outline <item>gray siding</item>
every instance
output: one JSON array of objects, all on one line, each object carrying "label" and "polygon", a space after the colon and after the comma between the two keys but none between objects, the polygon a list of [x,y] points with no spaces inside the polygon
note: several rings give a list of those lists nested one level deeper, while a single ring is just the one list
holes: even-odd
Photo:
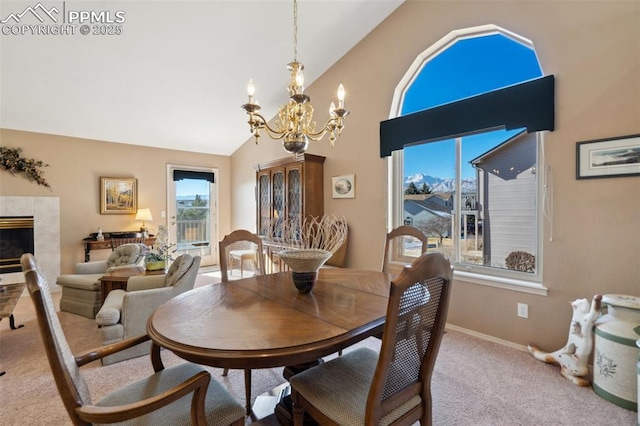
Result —
[{"label": "gray siding", "polygon": [[526,134],[501,149],[486,157],[481,166],[485,172],[481,172],[484,188],[484,197],[485,217],[484,221],[485,247],[485,259],[490,266],[505,267],[505,259],[510,252],[520,250],[536,255],[536,225],[535,221],[536,203],[536,174],[532,172],[536,157],[536,134]]}]

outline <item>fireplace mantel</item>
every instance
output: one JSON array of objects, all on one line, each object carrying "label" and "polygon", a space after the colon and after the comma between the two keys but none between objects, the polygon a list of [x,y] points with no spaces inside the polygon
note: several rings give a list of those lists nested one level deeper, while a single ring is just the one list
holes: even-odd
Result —
[{"label": "fireplace mantel", "polygon": [[[59,197],[0,196],[0,216],[34,216],[34,254],[48,281],[51,291],[59,291],[59,287],[55,283],[57,278],[60,274],[60,210]],[[25,281],[21,272],[0,274],[4,283],[12,283]]]}]

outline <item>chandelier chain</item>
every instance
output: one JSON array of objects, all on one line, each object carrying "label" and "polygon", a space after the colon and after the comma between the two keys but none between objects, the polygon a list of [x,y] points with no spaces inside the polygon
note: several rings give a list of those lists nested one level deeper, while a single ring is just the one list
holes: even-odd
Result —
[{"label": "chandelier chain", "polygon": [[305,67],[297,61],[298,39],[298,11],[297,0],[293,0],[293,32],[294,56],[293,61],[286,66],[290,72],[290,82],[287,88],[289,95],[288,102],[279,108],[273,126],[259,112],[261,108],[255,97],[255,87],[252,79],[247,86],[248,102],[241,106],[249,116],[248,124],[257,144],[263,129],[274,140],[283,140],[283,147],[288,153],[297,154],[305,152],[310,141],[318,141],[328,134],[331,147],[340,135],[344,127],[344,119],[350,112],[344,108],[345,89],[340,83],[337,93],[338,103],[337,108],[332,101],[329,110],[329,118],[320,129],[316,130],[316,123],[313,118],[314,109],[310,102],[310,97],[304,93],[304,77],[302,71]]},{"label": "chandelier chain", "polygon": [[294,0],[293,5],[293,15],[294,21],[293,30],[294,52],[294,62],[297,62],[297,41],[298,43],[297,34],[298,30],[297,25],[297,2],[298,1]]}]

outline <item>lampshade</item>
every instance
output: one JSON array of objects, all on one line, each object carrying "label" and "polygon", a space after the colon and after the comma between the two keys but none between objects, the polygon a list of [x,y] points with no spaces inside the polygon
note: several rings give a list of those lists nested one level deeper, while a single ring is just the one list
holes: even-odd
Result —
[{"label": "lampshade", "polygon": [[135,218],[135,220],[142,221],[152,221],[153,219],[149,208],[145,208],[141,209],[138,209]]}]

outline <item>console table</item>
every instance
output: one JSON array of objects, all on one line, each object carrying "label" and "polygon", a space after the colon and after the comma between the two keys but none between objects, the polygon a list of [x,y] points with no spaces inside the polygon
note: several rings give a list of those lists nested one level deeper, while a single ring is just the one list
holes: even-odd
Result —
[{"label": "console table", "polygon": [[[105,239],[98,242],[93,233],[91,237],[83,239],[84,250],[85,254],[84,261],[86,262],[90,261],[90,253],[92,250],[111,249],[127,242],[126,238],[134,239],[138,239],[142,240],[142,233],[104,233]],[[156,240],[155,236],[150,236],[144,239],[144,244],[147,246],[152,246]],[[112,244],[112,239],[114,240]]]}]

